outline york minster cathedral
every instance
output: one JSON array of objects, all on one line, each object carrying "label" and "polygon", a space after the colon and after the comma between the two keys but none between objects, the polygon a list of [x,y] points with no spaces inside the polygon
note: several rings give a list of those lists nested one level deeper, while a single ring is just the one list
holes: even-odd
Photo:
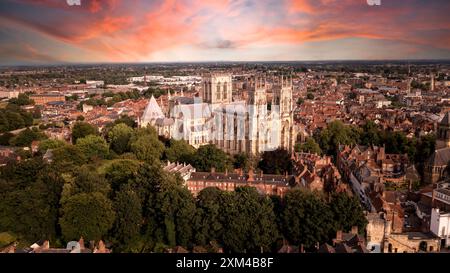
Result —
[{"label": "york minster cathedral", "polygon": [[268,85],[264,77],[254,76],[248,86],[246,98],[236,99],[233,95],[233,89],[232,76],[228,74],[209,74],[202,77],[202,82],[200,96],[194,97],[175,96],[169,98],[168,111],[162,111],[155,98],[151,98],[139,122],[141,126],[153,125],[160,135],[176,139],[183,139],[196,148],[206,144],[214,144],[221,149],[231,154],[242,153],[256,154],[281,148],[292,152],[295,138],[293,119],[292,79],[282,77],[271,85],[272,97],[271,103],[268,103]]}]

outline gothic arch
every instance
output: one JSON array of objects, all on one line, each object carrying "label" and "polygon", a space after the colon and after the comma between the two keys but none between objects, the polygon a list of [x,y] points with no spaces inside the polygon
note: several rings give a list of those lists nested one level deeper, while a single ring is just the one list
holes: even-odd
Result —
[{"label": "gothic arch", "polygon": [[220,100],[222,99],[221,94],[221,84],[219,81],[216,85],[216,89],[217,99]]},{"label": "gothic arch", "polygon": [[227,82],[224,82],[223,89],[223,99],[225,99],[226,101],[227,97],[227,93],[228,89],[227,86]]}]

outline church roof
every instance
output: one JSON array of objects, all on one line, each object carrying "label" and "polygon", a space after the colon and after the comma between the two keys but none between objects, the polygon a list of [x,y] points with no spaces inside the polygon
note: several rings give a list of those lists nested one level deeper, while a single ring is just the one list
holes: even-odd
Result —
[{"label": "church roof", "polygon": [[450,116],[449,114],[450,112],[447,112],[444,117],[441,121],[440,124],[443,125],[450,126]]},{"label": "church roof", "polygon": [[429,158],[428,164],[431,166],[442,166],[447,165],[450,160],[450,147],[446,147],[448,148],[444,148],[436,150],[433,155]]},{"label": "church roof", "polygon": [[151,100],[150,98],[149,102],[146,107],[143,114],[142,119],[143,122],[148,122],[159,118],[163,118],[165,117],[161,109],[153,95],[152,94]]}]

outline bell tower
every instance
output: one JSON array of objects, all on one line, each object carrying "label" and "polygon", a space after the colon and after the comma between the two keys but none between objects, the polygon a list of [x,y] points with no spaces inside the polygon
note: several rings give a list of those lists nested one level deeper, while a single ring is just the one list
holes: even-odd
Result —
[{"label": "bell tower", "polygon": [[203,76],[202,83],[202,97],[204,102],[211,104],[229,103],[232,102],[232,79],[231,75],[227,74],[210,74]]},{"label": "bell tower", "polygon": [[248,130],[247,149],[250,152],[254,154],[265,150],[267,143],[267,130],[269,129],[267,126],[267,91],[266,87],[267,85],[265,77],[261,75],[255,75],[253,84],[251,84],[251,88],[248,92],[248,99],[247,103],[248,107],[248,120],[246,121]]},{"label": "bell tower", "polygon": [[292,97],[293,87],[292,77],[287,77],[281,76],[280,83],[274,90],[273,99],[273,108],[278,107],[280,123],[281,134],[281,138],[280,147],[288,151],[293,151],[294,142],[293,119],[293,101]]}]

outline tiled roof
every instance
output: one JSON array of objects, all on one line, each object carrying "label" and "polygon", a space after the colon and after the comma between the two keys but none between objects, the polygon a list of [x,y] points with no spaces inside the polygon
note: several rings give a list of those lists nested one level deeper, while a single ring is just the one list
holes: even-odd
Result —
[{"label": "tiled roof", "polygon": [[443,166],[447,165],[450,160],[450,147],[446,148],[436,150],[434,154],[429,158],[428,163],[431,166]]}]

